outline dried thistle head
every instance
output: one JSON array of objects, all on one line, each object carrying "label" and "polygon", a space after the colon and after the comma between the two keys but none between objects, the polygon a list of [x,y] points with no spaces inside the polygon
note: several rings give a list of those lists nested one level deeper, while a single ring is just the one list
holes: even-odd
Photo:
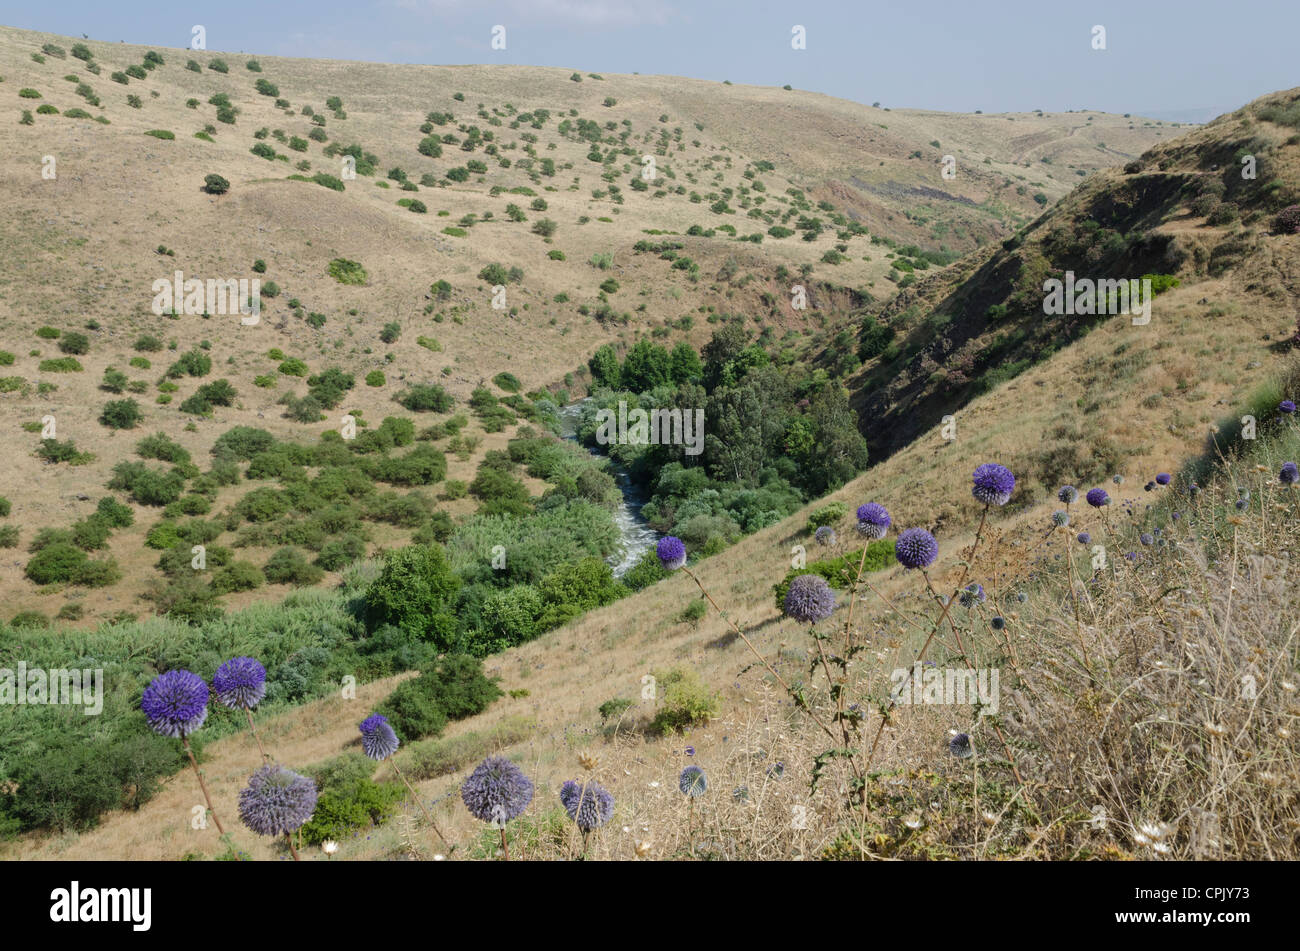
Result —
[{"label": "dried thistle head", "polygon": [[599,758],[593,755],[583,753],[578,756],[578,763],[584,770],[593,771],[599,764]]}]

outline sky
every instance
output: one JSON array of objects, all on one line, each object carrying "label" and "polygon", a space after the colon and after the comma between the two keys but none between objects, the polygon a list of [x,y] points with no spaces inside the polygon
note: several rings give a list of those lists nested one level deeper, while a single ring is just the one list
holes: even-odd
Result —
[{"label": "sky", "polygon": [[[1090,109],[1183,121],[1204,121],[1269,92],[1300,83],[1295,66],[1300,13],[1298,0],[1256,0],[1250,4],[1183,0],[749,0],[318,0],[226,0],[204,3],[68,0],[45,4],[0,0],[0,24],[79,37],[170,47],[189,47],[192,25],[204,26],[208,51],[401,63],[452,64],[505,63],[561,67],[604,73],[664,74],[759,85],[784,85],[882,106],[973,112]],[[795,26],[804,27],[806,49],[791,48]],[[492,48],[492,30],[505,27],[505,49]],[[1094,28],[1105,30],[1105,49],[1094,49]]]}]

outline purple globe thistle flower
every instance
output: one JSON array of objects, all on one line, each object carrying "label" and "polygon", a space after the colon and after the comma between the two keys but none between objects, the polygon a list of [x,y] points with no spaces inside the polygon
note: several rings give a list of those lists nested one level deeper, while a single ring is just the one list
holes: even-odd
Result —
[{"label": "purple globe thistle flower", "polygon": [[1087,532],[1080,532],[1077,537],[1078,542],[1083,545],[1088,545],[1091,541],[1091,535]]},{"label": "purple globe thistle flower", "polygon": [[1296,411],[1296,402],[1289,400],[1284,400],[1279,403],[1278,410],[1285,414],[1294,414]]},{"label": "purple globe thistle flower", "polygon": [[187,670],[177,669],[160,674],[143,691],[141,707],[152,729],[158,734],[175,738],[182,738],[200,728],[206,720],[209,689],[201,677]]},{"label": "purple globe thistle flower", "polygon": [[830,616],[835,608],[835,595],[824,578],[814,574],[799,575],[792,580],[784,600],[784,610],[787,615],[796,620],[808,623],[816,623]]},{"label": "purple globe thistle flower", "polygon": [[1144,485],[1144,491],[1149,492],[1155,488],[1156,484],[1154,481],[1150,481]]},{"label": "purple globe thistle flower", "polygon": [[1063,510],[1055,510],[1051,516],[1051,520],[1054,527],[1061,527],[1068,526],[1070,521],[1068,513]]},{"label": "purple globe thistle flower", "polygon": [[690,798],[695,798],[704,794],[707,790],[708,786],[706,774],[700,766],[691,765],[684,768],[679,777],[679,788],[682,793]]},{"label": "purple globe thistle flower", "polygon": [[986,463],[977,467],[973,474],[973,485],[972,493],[977,500],[988,505],[1002,506],[1008,501],[1015,487],[1015,478],[1009,469],[997,463]]},{"label": "purple globe thistle flower", "polygon": [[1247,499],[1238,498],[1234,503],[1234,508],[1238,511],[1245,511],[1248,507],[1249,503]]},{"label": "purple globe thistle flower", "polygon": [[1140,543],[1145,546],[1151,546],[1154,542],[1154,537],[1148,533],[1142,533],[1139,537]]},{"label": "purple globe thistle flower", "polygon": [[1198,495],[1200,491],[1200,487],[1195,483],[1191,483],[1188,487],[1188,494],[1194,499]]},{"label": "purple globe thistle flower", "polygon": [[990,622],[991,626],[994,630],[1000,631],[1004,629],[1006,623],[1004,618],[997,614],[996,616],[992,617]]},{"label": "purple globe thistle flower", "polygon": [[878,540],[884,538],[891,524],[891,518],[885,507],[878,503],[870,502],[857,508],[858,529],[860,533],[874,540]]},{"label": "purple globe thistle flower", "polygon": [[821,526],[817,528],[814,536],[817,543],[825,546],[834,545],[837,536],[834,529],[829,526]]},{"label": "purple globe thistle flower", "polygon": [[1156,479],[1156,483],[1163,486],[1169,485],[1172,478],[1170,473],[1162,472],[1157,474]]},{"label": "purple globe thistle flower", "polygon": [[674,536],[666,536],[657,543],[656,552],[662,566],[669,571],[674,571],[684,566],[687,559],[685,547],[681,539]]},{"label": "purple globe thistle flower", "polygon": [[1124,481],[1123,475],[1119,474],[1115,474],[1112,478],[1113,483],[1117,485],[1122,485]]},{"label": "purple globe thistle flower", "polygon": [[289,833],[299,828],[311,818],[316,806],[318,794],[315,781],[275,763],[268,763],[256,771],[239,795],[239,815],[245,825],[257,834],[272,836]]},{"label": "purple globe thistle flower", "polygon": [[1088,504],[1096,508],[1100,508],[1110,503],[1110,498],[1107,492],[1101,488],[1093,488],[1086,493],[1086,500]]},{"label": "purple globe thistle flower", "polygon": [[534,789],[533,783],[515,763],[502,756],[490,756],[481,762],[464,782],[461,788],[461,797],[469,812],[481,821],[491,823],[504,823],[519,816],[532,800]]},{"label": "purple globe thistle flower", "polygon": [[1282,484],[1293,485],[1300,481],[1300,470],[1295,462],[1288,461],[1283,464],[1279,473],[1279,480]]},{"label": "purple globe thistle flower", "polygon": [[373,714],[361,722],[358,728],[362,735],[362,746],[366,756],[377,761],[383,760],[395,753],[399,747],[400,742],[387,718],[380,714]]},{"label": "purple globe thistle flower", "polygon": [[1068,505],[1074,503],[1078,498],[1078,491],[1073,485],[1066,485],[1058,490],[1057,497],[1059,501]]},{"label": "purple globe thistle flower", "polygon": [[938,546],[933,534],[922,528],[910,528],[901,532],[896,540],[895,553],[897,560],[907,569],[919,569],[927,567],[936,560],[938,552]]},{"label": "purple globe thistle flower", "polygon": [[964,759],[969,758],[974,755],[974,749],[971,743],[969,735],[965,733],[957,733],[950,739],[949,746],[949,750],[952,755],[960,759]]},{"label": "purple globe thistle flower", "polygon": [[235,657],[221,664],[213,676],[213,687],[217,700],[227,708],[248,710],[257,706],[266,694],[266,671],[261,663],[250,657]]},{"label": "purple globe thistle flower", "polygon": [[959,599],[962,606],[968,608],[977,603],[983,603],[986,598],[985,592],[981,584],[977,583],[971,583],[964,588],[960,593]]},{"label": "purple globe thistle flower", "polygon": [[568,815],[582,832],[586,833],[607,823],[613,817],[614,797],[595,780],[585,782],[570,780],[564,783],[560,791],[559,797]]},{"label": "purple globe thistle flower", "polygon": [[1028,599],[1028,596],[1026,592],[1021,591],[1016,594],[1016,600],[1021,603],[1025,603]]}]

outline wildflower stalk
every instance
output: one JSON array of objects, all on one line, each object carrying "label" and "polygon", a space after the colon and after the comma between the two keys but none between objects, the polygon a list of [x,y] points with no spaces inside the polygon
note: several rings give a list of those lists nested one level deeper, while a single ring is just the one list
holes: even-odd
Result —
[{"label": "wildflower stalk", "polygon": [[1085,668],[1090,670],[1091,666],[1082,634],[1081,623],[1078,601],[1075,591],[1075,571],[1072,553],[1073,549],[1067,533],[1065,537],[1065,543],[1067,558],[1070,595],[1075,620],[1076,636],[1081,650]]},{"label": "wildflower stalk", "polygon": [[[972,562],[980,544],[986,523],[989,505],[985,504],[970,554],[964,564],[963,572],[952,597],[943,607],[943,610],[918,654],[915,661],[921,661],[934,637],[950,614],[952,604],[958,597],[967,580]],[[892,698],[883,716],[863,769],[864,776],[873,761],[877,747],[890,713],[896,705],[897,700]],[[864,795],[863,810],[863,820],[865,825],[866,807]],[[928,577],[923,571],[928,586],[933,590]]]},{"label": "wildflower stalk", "polygon": [[[444,844],[449,844],[447,839],[441,832],[437,824],[423,803],[418,794],[404,774],[399,769],[394,758],[390,755],[389,760],[396,774],[404,783],[432,828]],[[504,828],[502,832],[504,838]]]},{"label": "wildflower stalk", "polygon": [[263,747],[254,727],[254,722],[249,708],[244,707],[248,723],[249,730],[266,764],[272,760]]},{"label": "wildflower stalk", "polygon": [[288,847],[294,861],[301,861],[301,858],[297,850],[294,845],[292,833],[286,831],[285,836]]},{"label": "wildflower stalk", "polygon": [[208,811],[211,815],[220,835],[224,837],[226,833],[213,807],[212,802],[204,777],[203,773],[198,764],[187,735],[182,735],[181,737],[184,748],[195,772],[207,806]]},{"label": "wildflower stalk", "polygon": [[[704,596],[721,617],[725,619],[735,634],[740,638],[759,661],[776,680],[788,694],[797,699],[798,695],[760,652],[756,648],[735,622],[720,608],[695,575],[686,566],[679,569],[693,580]],[[801,702],[801,706],[806,709],[814,721],[832,740],[836,739],[835,734],[818,715],[809,703]]]}]

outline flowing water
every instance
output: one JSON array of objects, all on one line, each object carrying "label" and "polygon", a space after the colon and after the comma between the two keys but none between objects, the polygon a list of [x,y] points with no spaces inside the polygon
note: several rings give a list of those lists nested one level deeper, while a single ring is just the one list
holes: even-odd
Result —
[{"label": "flowing water", "polygon": [[[649,526],[641,515],[641,508],[646,500],[641,489],[629,476],[623,468],[610,459],[609,470],[615,479],[623,500],[613,514],[620,534],[620,548],[608,559],[615,577],[620,577],[638,562],[645,551],[655,545],[660,535]],[[561,421],[560,436],[574,442],[578,441],[577,432],[584,404],[589,400],[584,400],[560,408],[559,414]],[[588,450],[594,455],[607,458],[594,450]]]}]

